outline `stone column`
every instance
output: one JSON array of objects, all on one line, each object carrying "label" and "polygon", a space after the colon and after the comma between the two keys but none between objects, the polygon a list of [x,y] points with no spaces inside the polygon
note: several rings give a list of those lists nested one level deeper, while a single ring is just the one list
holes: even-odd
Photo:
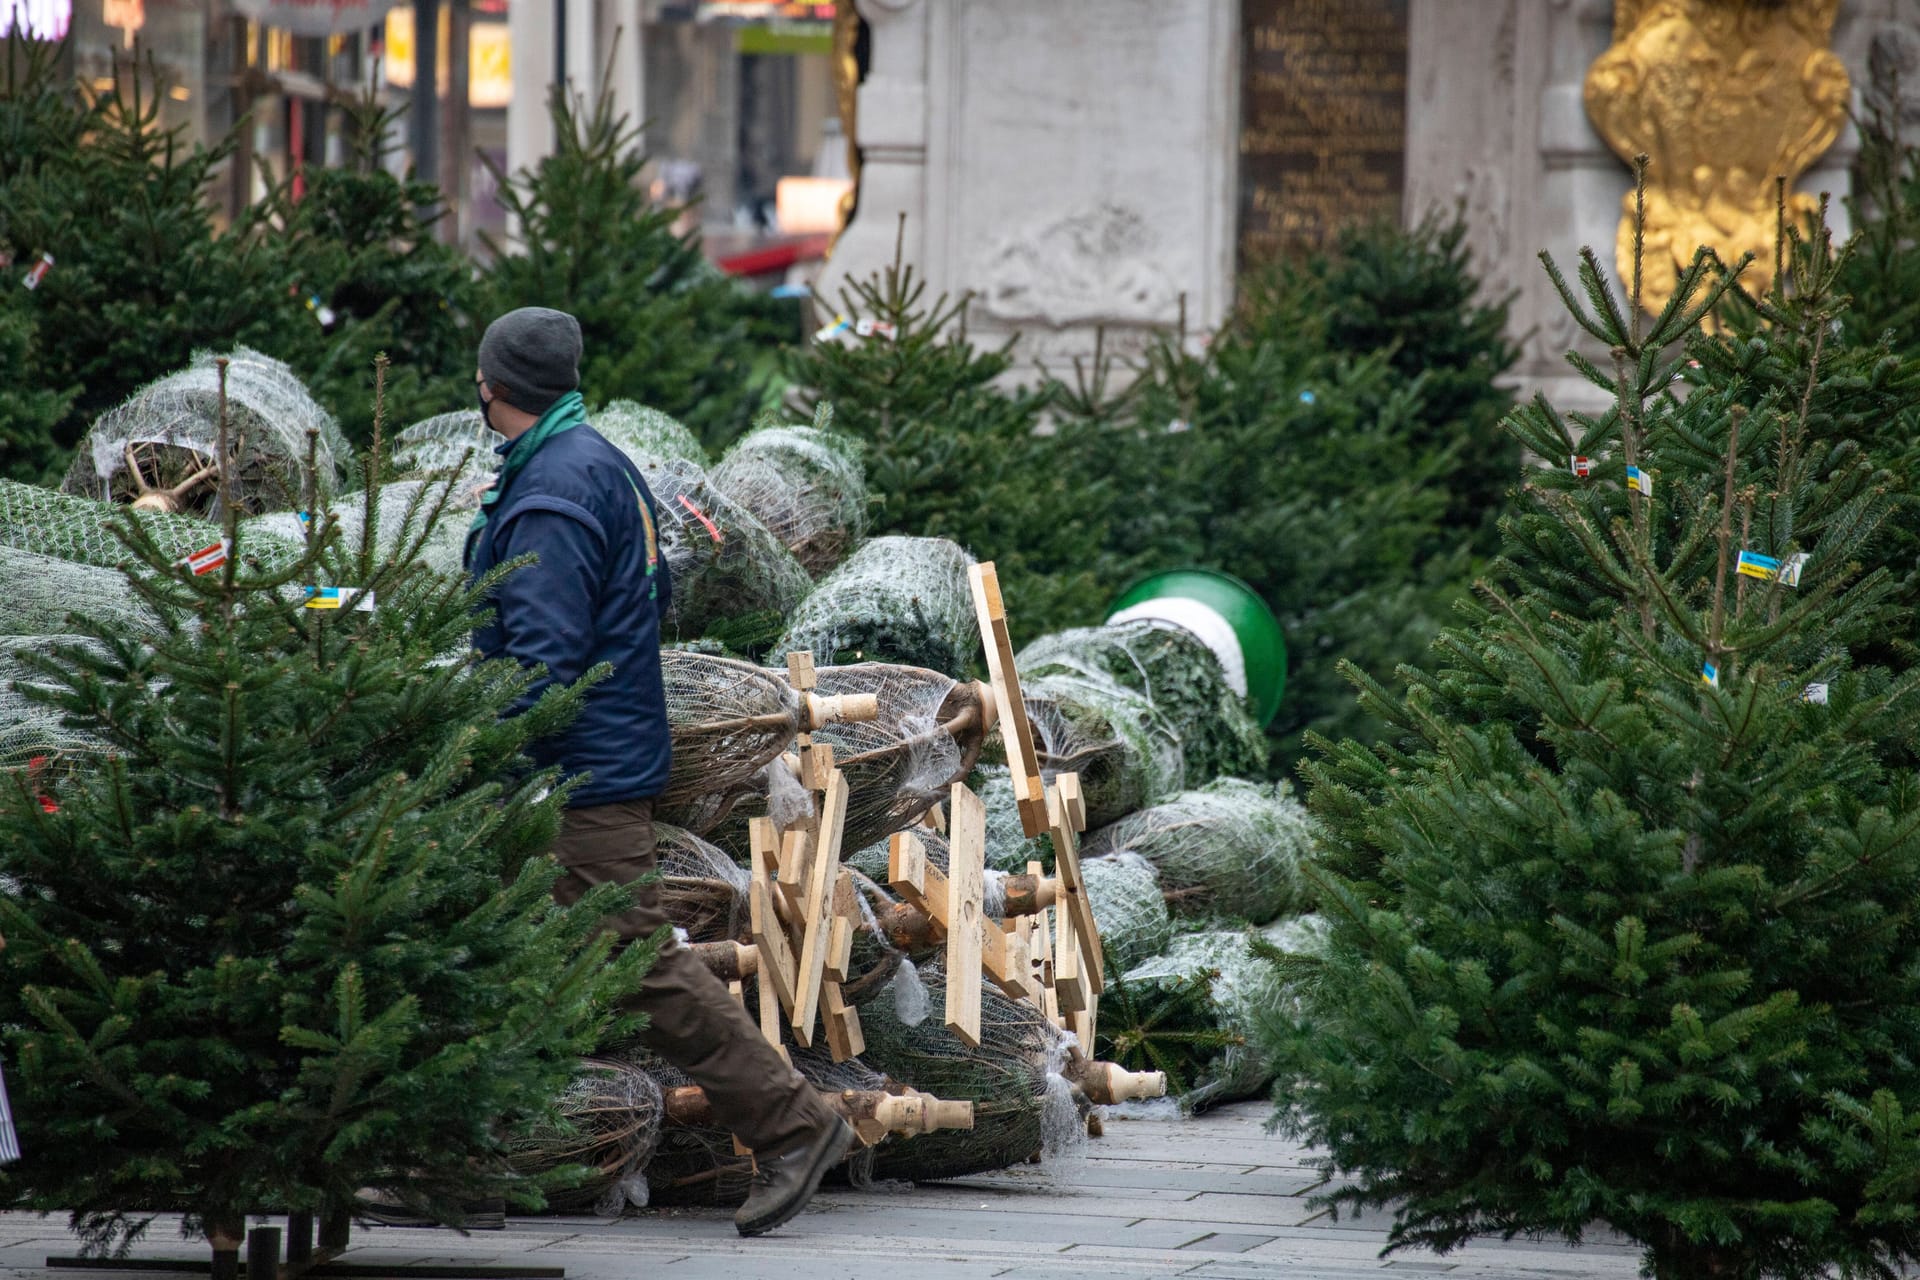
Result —
[{"label": "stone column", "polygon": [[1234,250],[1239,0],[1199,0],[1170,6],[1159,0],[859,0],[873,37],[870,69],[858,92],[858,140],[863,150],[859,214],[840,242],[823,280],[823,294],[837,302],[837,285],[891,263],[901,214],[907,214],[904,254],[936,292],[975,294],[969,330],[986,343],[1019,331],[1022,364],[1043,361],[1056,369],[1092,349],[1097,327],[1107,327],[1110,349],[1140,349],[1154,330],[1174,326],[1185,294],[1190,330],[1202,333],[1217,324],[1230,306]]}]

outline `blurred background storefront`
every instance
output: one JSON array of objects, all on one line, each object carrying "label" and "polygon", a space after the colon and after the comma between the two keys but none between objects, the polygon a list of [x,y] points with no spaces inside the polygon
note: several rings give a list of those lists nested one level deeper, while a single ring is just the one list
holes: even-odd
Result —
[{"label": "blurred background storefront", "polygon": [[835,4],[802,0],[369,0],[0,0],[0,27],[67,42],[74,73],[99,91],[125,81],[131,57],[151,58],[165,85],[156,122],[211,145],[245,119],[220,192],[231,211],[273,182],[298,182],[303,166],[346,163],[357,149],[350,105],[367,101],[404,110],[382,141],[387,165],[435,179],[447,195],[444,235],[475,245],[481,232],[507,233],[492,165],[510,171],[537,163],[555,146],[547,93],[557,81],[588,97],[609,92],[620,110],[644,127],[650,180],[662,198],[698,203],[687,222],[701,224],[713,257],[757,275],[824,250],[849,183],[832,70]]}]

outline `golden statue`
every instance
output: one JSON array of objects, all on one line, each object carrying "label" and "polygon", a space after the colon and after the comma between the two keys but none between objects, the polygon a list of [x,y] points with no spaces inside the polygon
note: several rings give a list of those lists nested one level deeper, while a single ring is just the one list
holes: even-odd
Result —
[{"label": "golden statue", "polygon": [[[1817,209],[1817,200],[1792,186],[1836,139],[1847,115],[1850,85],[1848,71],[1828,47],[1840,0],[1615,0],[1614,44],[1592,65],[1585,82],[1586,109],[1599,132],[1622,159],[1649,156],[1642,304],[1657,313],[1674,294],[1677,271],[1701,245],[1712,247],[1729,265],[1750,251],[1756,259],[1742,279],[1748,291],[1763,291],[1772,284],[1777,212],[1776,181],[1786,179],[1789,217],[1798,219]],[[1633,260],[1633,194],[1629,193],[1618,235],[1617,258],[1622,280],[1630,285]]]},{"label": "golden statue", "polygon": [[849,174],[852,184],[839,201],[839,225],[829,245],[829,255],[849,223],[856,208],[861,167],[861,160],[857,137],[857,103],[860,74],[858,48],[861,20],[854,0],[839,0],[835,13],[831,60],[837,104],[847,150]]}]

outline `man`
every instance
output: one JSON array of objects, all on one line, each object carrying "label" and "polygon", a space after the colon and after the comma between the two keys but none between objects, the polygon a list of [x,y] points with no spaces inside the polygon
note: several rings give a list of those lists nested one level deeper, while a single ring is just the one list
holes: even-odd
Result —
[{"label": "man", "polygon": [[[538,562],[509,575],[494,594],[494,621],[475,633],[475,647],[486,657],[508,656],[543,673],[521,704],[528,705],[552,682],[570,683],[599,662],[611,663],[612,675],[589,690],[580,716],[562,735],[534,745],[535,759],[583,781],[572,793],[553,855],[563,868],[554,897],[569,906],[598,883],[631,884],[654,871],[653,799],[669,781],[670,743],[660,662],[660,621],[670,599],[670,577],[658,551],[652,498],[636,466],[588,425],[577,381],[582,338],[574,317],[546,308],[523,308],[496,319],[481,339],[477,385],[482,415],[505,440],[499,477],[484,498],[467,543],[467,569],[476,578],[503,562],[531,552]],[[667,930],[665,947],[627,1007],[647,1015],[644,1043],[704,1087],[717,1117],[756,1154],[757,1174],[735,1224],[744,1236],[772,1230],[798,1214],[853,1141],[852,1131],[772,1048],[718,979],[675,942],[655,884],[636,889],[631,907],[608,922],[625,943]]]}]

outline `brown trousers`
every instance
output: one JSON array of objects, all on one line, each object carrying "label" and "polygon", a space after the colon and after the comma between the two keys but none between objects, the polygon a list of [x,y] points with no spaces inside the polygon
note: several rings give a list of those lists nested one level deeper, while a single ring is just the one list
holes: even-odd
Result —
[{"label": "brown trousers", "polygon": [[[684,1072],[707,1093],[715,1117],[760,1157],[778,1155],[807,1144],[837,1118],[803,1077],[780,1058],[727,988],[668,932],[666,943],[635,994],[622,1007],[647,1016],[641,1040],[648,1048]],[[656,870],[651,799],[568,811],[552,853],[564,870],[553,891],[560,905],[573,905],[594,885],[632,883]],[[633,908],[610,917],[608,925],[625,941],[648,938],[671,923],[662,907],[657,883],[636,889]]]}]

